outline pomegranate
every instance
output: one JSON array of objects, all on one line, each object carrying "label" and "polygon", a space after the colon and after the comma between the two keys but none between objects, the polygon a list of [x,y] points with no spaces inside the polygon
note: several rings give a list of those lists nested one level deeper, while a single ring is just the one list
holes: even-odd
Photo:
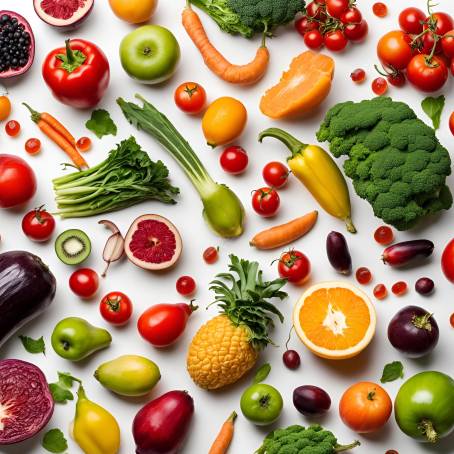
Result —
[{"label": "pomegranate", "polygon": [[38,16],[45,22],[50,25],[58,28],[62,30],[76,29],[82,24],[92,11],[94,4],[94,0],[33,0],[34,8]]},{"label": "pomegranate", "polygon": [[[0,79],[6,79],[26,73],[29,69],[34,61],[35,49],[35,42],[33,32],[29,23],[24,17],[15,12],[4,10],[0,10],[0,34],[3,39],[0,45]],[[14,54],[11,54],[10,49],[14,50]]]},{"label": "pomegranate", "polygon": [[148,214],[139,217],[133,222],[128,231],[125,238],[125,251],[129,260],[136,265],[144,269],[154,271],[167,269],[175,264],[181,255],[182,247],[182,239],[176,227],[168,220],[160,215]]},{"label": "pomegranate", "polygon": [[15,359],[0,360],[0,445],[14,444],[30,438],[43,429],[50,419],[54,410],[54,402],[48,386],[46,378],[41,370],[36,366],[27,362]]}]

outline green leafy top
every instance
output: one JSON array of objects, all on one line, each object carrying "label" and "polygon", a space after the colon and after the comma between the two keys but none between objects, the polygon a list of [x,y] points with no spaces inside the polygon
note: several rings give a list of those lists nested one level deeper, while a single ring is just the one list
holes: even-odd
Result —
[{"label": "green leafy top", "polygon": [[445,95],[441,95],[436,98],[432,97],[426,97],[421,103],[422,109],[432,121],[433,127],[435,130],[439,129],[441,116],[445,103]]},{"label": "green leafy top", "polygon": [[26,351],[33,354],[41,353],[45,354],[45,344],[44,340],[42,336],[36,340],[30,337],[22,335],[20,335],[19,338],[21,341]]},{"label": "green leafy top", "polygon": [[68,444],[66,439],[63,433],[60,429],[56,428],[50,430],[45,434],[43,438],[42,443],[43,448],[52,453],[62,453],[68,450]]},{"label": "green leafy top", "polygon": [[117,132],[117,126],[111,118],[109,112],[103,109],[97,109],[92,112],[91,117],[85,124],[86,128],[93,132],[99,139],[106,135],[112,135],[116,136]]},{"label": "green leafy top", "polygon": [[81,384],[81,380],[73,376],[69,373],[62,372],[58,372],[58,381],[54,383],[49,383],[49,388],[55,403],[66,403],[66,401],[75,399],[71,389],[75,381]]},{"label": "green leafy top", "polygon": [[385,365],[382,375],[381,380],[380,378],[381,383],[385,383],[393,381],[404,377],[403,368],[403,364],[399,361],[395,361],[393,362]]},{"label": "green leafy top", "polygon": [[[269,331],[274,325],[271,315],[276,315],[282,323],[284,318],[281,312],[267,300],[278,297],[281,301],[289,295],[280,290],[286,283],[286,279],[276,279],[272,281],[263,281],[262,274],[258,262],[251,262],[237,257],[231,253],[230,258],[231,262],[229,266],[230,273],[220,273],[215,277],[219,278],[212,281],[210,287],[216,294],[213,304],[217,304],[228,317],[235,326],[245,325],[250,331],[250,341],[257,350],[265,347],[272,342],[269,336]],[[223,280],[231,283],[230,287]],[[238,275],[237,279],[234,274]]]}]

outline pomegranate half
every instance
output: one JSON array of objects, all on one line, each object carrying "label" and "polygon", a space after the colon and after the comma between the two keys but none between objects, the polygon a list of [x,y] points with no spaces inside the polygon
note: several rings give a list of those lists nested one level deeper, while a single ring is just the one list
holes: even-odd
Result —
[{"label": "pomegranate half", "polygon": [[54,402],[46,378],[41,370],[36,366],[27,362],[15,359],[0,360],[0,445],[7,445],[17,443],[32,437],[44,428],[52,416],[54,409]]},{"label": "pomegranate half", "polygon": [[144,269],[154,271],[163,270],[172,267],[178,260],[181,254],[182,248],[182,240],[178,230],[169,220],[161,216],[153,214],[147,214],[139,217],[133,222],[128,231],[125,238],[125,251],[129,260],[136,265]]},{"label": "pomegranate half", "polygon": [[82,24],[92,11],[94,4],[94,0],[33,0],[34,9],[37,14],[45,23],[58,28],[63,31],[77,28]]}]

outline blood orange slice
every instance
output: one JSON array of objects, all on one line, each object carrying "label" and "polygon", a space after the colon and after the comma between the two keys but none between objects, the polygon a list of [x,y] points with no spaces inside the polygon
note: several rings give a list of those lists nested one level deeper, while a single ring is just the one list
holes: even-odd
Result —
[{"label": "blood orange slice", "polygon": [[371,302],[365,293],[350,284],[342,282],[324,282],[313,286],[306,290],[295,305],[293,313],[293,324],[298,335],[302,341],[314,354],[327,359],[347,359],[359,354],[370,342],[375,334],[376,322],[376,312]]}]

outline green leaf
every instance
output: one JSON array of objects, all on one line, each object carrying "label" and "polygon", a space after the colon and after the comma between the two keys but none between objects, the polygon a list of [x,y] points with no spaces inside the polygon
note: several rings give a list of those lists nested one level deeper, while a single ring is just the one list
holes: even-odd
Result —
[{"label": "green leaf", "polygon": [[103,109],[98,109],[93,111],[91,115],[91,119],[86,122],[85,126],[91,131],[99,138],[101,138],[106,135],[112,135],[116,136],[117,132],[117,127],[111,118],[109,112]]},{"label": "green leaf", "polygon": [[20,334],[19,338],[27,352],[34,354],[42,353],[45,354],[45,344],[44,340],[42,336],[38,339],[34,339],[30,337],[21,335]]},{"label": "green leaf", "polygon": [[260,367],[257,372],[253,380],[253,383],[256,384],[264,381],[268,376],[271,370],[271,365],[268,363],[266,363]]},{"label": "green leaf", "polygon": [[56,428],[48,431],[44,436],[42,442],[42,447],[48,451],[52,453],[61,453],[65,452],[68,448],[68,444],[66,439],[63,433],[60,429]]},{"label": "green leaf", "polygon": [[431,97],[427,97],[422,101],[421,105],[423,110],[432,121],[434,130],[439,129],[441,116],[445,103],[445,96],[441,94],[438,98]]},{"label": "green leaf", "polygon": [[74,381],[81,383],[81,380],[73,376],[69,373],[58,372],[58,382],[48,384],[51,392],[54,402],[59,403],[65,403],[69,400],[75,400],[71,389],[73,385]]},{"label": "green leaf", "polygon": [[380,378],[381,383],[385,383],[393,381],[404,377],[403,368],[403,364],[399,361],[395,361],[393,362],[385,365],[382,375],[381,380]]}]

